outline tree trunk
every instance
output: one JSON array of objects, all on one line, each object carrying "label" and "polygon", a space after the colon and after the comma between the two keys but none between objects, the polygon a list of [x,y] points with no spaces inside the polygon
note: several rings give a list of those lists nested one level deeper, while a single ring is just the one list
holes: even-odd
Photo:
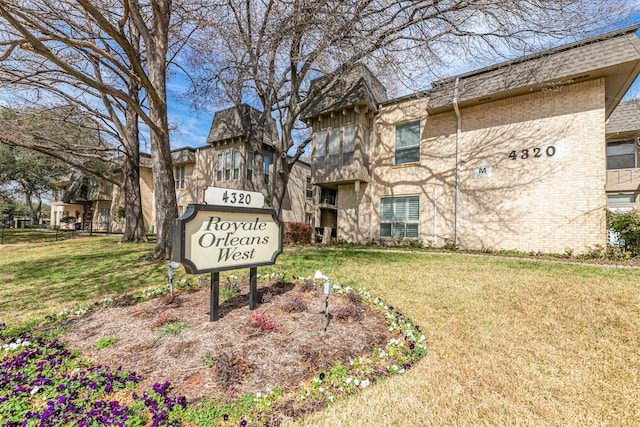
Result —
[{"label": "tree trunk", "polygon": [[31,202],[32,195],[31,191],[25,190],[25,203],[28,209],[30,221],[33,222],[36,220],[36,216],[33,208],[32,201]]},{"label": "tree trunk", "polygon": [[[120,242],[148,242],[144,222],[140,182],[140,161],[139,138],[139,127],[138,116],[134,110],[130,108],[125,111],[125,124],[122,141],[125,156],[122,167],[123,177],[123,187],[125,214],[125,228],[124,235]],[[132,97],[137,100],[140,89],[138,84],[134,81],[129,81],[129,92]],[[137,48],[139,45],[139,39],[132,30],[132,42]]]},{"label": "tree trunk", "polygon": [[153,179],[156,213],[157,240],[153,255],[154,259],[167,259],[171,258],[173,221],[177,216],[177,208],[173,168],[168,130],[168,122],[166,96],[166,57],[168,49],[168,35],[171,1],[156,0],[152,2],[153,14],[153,37],[147,40],[148,48],[147,54],[148,74],[149,80],[155,92],[149,95],[149,117],[154,125],[150,134]]},{"label": "tree trunk", "polygon": [[123,176],[123,188],[125,216],[125,228],[121,243],[140,242],[147,242],[148,240],[145,232],[141,201],[140,192],[140,184],[139,163],[132,158],[126,157],[123,162],[122,168]]}]

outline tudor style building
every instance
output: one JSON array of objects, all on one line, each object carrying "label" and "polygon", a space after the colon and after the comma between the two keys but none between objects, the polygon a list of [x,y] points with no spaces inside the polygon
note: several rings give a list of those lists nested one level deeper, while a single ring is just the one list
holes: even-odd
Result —
[{"label": "tudor style building", "polygon": [[[176,196],[179,216],[183,213],[189,204],[204,203],[204,190],[209,186],[262,192],[268,201],[268,187],[274,178],[273,162],[274,150],[273,142],[267,139],[258,142],[256,127],[260,112],[246,105],[217,112],[213,119],[206,145],[198,148],[187,147],[172,151]],[[124,205],[120,188],[108,185],[99,188],[90,185],[91,180],[71,179],[60,183],[54,194],[51,213],[51,225],[60,225],[60,219],[66,216],[74,216],[77,220],[69,226],[85,230],[119,232],[124,228],[124,219],[118,213]],[[280,218],[283,222],[310,222],[313,210],[310,170],[310,165],[299,160],[292,168]],[[150,232],[154,232],[156,215],[152,174],[148,155],[141,155],[140,173],[141,195],[145,226]]]},{"label": "tudor style building", "polygon": [[350,241],[417,239],[430,246],[455,245],[463,249],[495,248],[561,253],[568,249],[578,253],[606,243],[607,161],[605,123],[640,71],[640,43],[635,26],[435,82],[431,90],[388,101],[383,86],[360,64],[329,86],[320,80],[315,83],[324,87],[320,100],[304,113],[304,121],[313,128],[312,182],[321,188],[322,199],[315,217],[318,224],[337,228],[337,237]]},{"label": "tudor style building", "polygon": [[[388,100],[385,88],[364,65],[358,64],[334,81],[316,80],[321,96],[301,117],[313,131],[312,163],[298,162],[294,168],[283,205],[282,221],[307,221],[317,229],[330,228],[338,238],[355,242],[379,241],[393,243],[409,238],[433,246],[455,245],[463,249],[506,249],[560,253],[569,250],[579,253],[606,242],[606,209],[637,208],[640,179],[637,148],[638,110],[635,103],[618,104],[640,72],[640,42],[637,35],[637,25],[432,83],[430,90]],[[200,203],[208,185],[266,192],[266,183],[273,178],[273,144],[256,133],[259,111],[245,105],[216,113],[205,147],[180,149],[172,152],[178,208],[181,214],[189,203]],[[119,191],[89,191],[89,182],[85,191],[71,191],[52,207],[52,224],[73,213],[82,227],[90,221],[93,227],[118,230],[118,210],[123,206]],[[145,224],[153,227],[155,220],[151,171],[142,158],[141,181]]]}]

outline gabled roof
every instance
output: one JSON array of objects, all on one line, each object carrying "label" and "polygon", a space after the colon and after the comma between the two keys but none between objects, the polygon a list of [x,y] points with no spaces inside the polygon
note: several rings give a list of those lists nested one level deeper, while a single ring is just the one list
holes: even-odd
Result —
[{"label": "gabled roof", "polygon": [[372,110],[377,110],[379,104],[387,100],[386,89],[373,74],[370,69],[361,63],[357,63],[343,74],[338,76],[327,76],[311,81],[310,92],[319,87],[320,92],[311,104],[301,115],[303,121],[321,114],[361,104],[368,105]]},{"label": "gabled roof", "polygon": [[606,76],[606,117],[611,114],[640,71],[640,41],[636,34],[640,25],[635,25],[604,34],[477,70],[435,82],[429,94],[430,98],[428,106],[430,110],[452,109],[455,83],[458,79],[458,102],[462,107],[544,89],[549,86],[565,84],[594,79]]},{"label": "gabled roof", "polygon": [[253,136],[258,125],[261,112],[258,110],[246,104],[241,105],[216,112],[213,119],[209,134],[207,138],[206,142],[210,144],[229,139],[240,137],[245,137],[249,138]]},{"label": "gabled roof", "polygon": [[636,137],[640,132],[640,99],[633,99],[635,100],[624,101],[619,104],[606,122],[606,131],[607,137]]}]

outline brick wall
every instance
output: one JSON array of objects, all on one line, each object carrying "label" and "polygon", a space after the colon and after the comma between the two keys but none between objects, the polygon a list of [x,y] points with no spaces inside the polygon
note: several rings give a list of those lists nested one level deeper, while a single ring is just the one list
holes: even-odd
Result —
[{"label": "brick wall", "polygon": [[[477,249],[486,248],[559,253],[569,249],[576,253],[583,252],[596,245],[605,245],[605,159],[604,79],[590,81],[461,109],[462,127],[460,142],[461,161],[458,218],[459,242],[462,249]],[[373,230],[375,237],[379,236],[379,219],[377,214],[381,196],[420,195],[420,237],[424,242],[440,246],[452,241],[455,235],[456,117],[452,111],[428,117],[426,106],[427,100],[421,99],[384,106],[376,125],[376,131]],[[394,166],[395,123],[419,118],[421,122],[421,156],[418,164]],[[474,168],[484,168],[485,174],[474,175]],[[516,159],[508,157],[513,151]]]}]

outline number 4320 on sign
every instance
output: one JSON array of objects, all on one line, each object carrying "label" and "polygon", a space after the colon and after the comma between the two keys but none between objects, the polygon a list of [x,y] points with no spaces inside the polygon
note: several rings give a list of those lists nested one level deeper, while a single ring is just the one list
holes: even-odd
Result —
[{"label": "number 4320 on sign", "polygon": [[211,205],[228,206],[251,207],[262,208],[264,204],[264,195],[260,192],[254,192],[209,186],[205,190],[204,199],[205,203]]}]

